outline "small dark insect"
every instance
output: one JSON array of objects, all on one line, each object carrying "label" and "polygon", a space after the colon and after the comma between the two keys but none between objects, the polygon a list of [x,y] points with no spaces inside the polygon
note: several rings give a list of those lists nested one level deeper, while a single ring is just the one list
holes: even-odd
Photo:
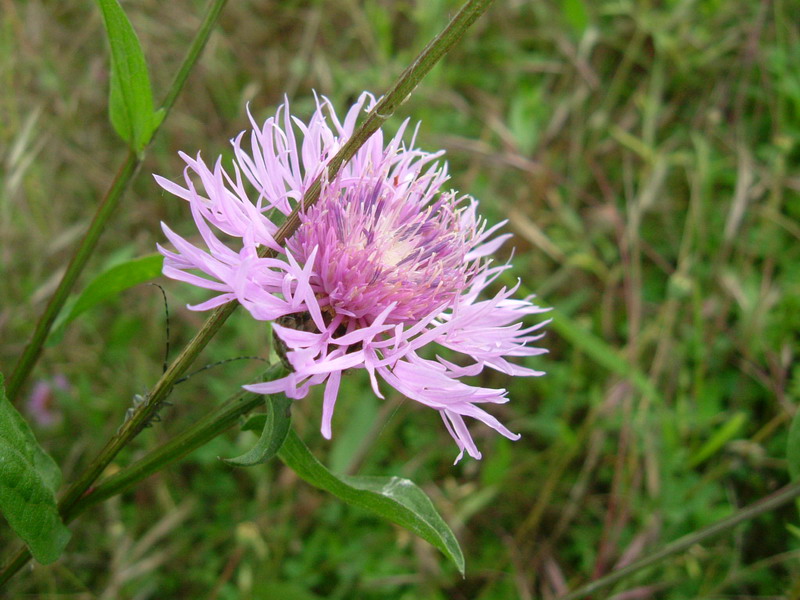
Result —
[{"label": "small dark insect", "polygon": [[[167,371],[170,348],[170,318],[167,298],[164,289],[159,284],[153,283],[148,284],[157,287],[161,292],[164,302],[166,339],[165,352],[162,368],[162,374]],[[199,373],[224,364],[241,360],[256,360],[266,362],[270,362],[262,357],[250,356],[241,356],[222,360],[206,365],[177,380],[174,385],[177,385],[186,381]],[[117,433],[129,422],[139,408],[149,400],[149,393],[145,391],[143,394],[134,394],[132,405],[127,409],[122,423],[118,429]],[[153,422],[161,422],[162,419],[160,414],[157,410],[144,425],[144,427],[152,427]],[[172,402],[162,401],[160,409],[166,406],[172,406]]]},{"label": "small dark insect", "polygon": [[[316,327],[310,314],[307,312],[300,314],[298,313],[281,316],[275,321],[282,326],[293,330],[312,332],[316,331]],[[291,371],[292,367],[286,358],[286,354],[288,347],[279,337],[274,331],[273,333],[273,341],[275,350],[281,361],[286,369]]]},{"label": "small dark insect", "polygon": [[[165,291],[159,284],[151,283],[149,285],[156,287],[160,290],[164,303],[166,336],[165,353],[162,365],[162,375],[167,369],[170,347],[170,324],[168,303]],[[129,422],[140,406],[147,403],[150,395],[146,392],[143,394],[134,394],[132,406],[127,409],[122,423],[117,430],[117,434]],[[144,427],[151,427],[153,422],[161,422],[161,416],[157,411],[144,425]],[[171,403],[164,401],[161,406],[170,406]]]},{"label": "small dark insect", "polygon": [[[281,326],[299,331],[316,332],[318,328],[309,312],[285,315],[279,318],[275,321]],[[276,353],[287,370],[291,371],[294,369],[286,357],[288,347],[274,331],[273,334],[273,341]],[[322,308],[322,317],[326,324],[329,324],[333,311],[328,307]],[[334,333],[337,337],[347,334],[347,328],[345,323],[341,323]],[[348,354],[359,350],[363,347],[360,342],[350,346],[347,351]]]}]

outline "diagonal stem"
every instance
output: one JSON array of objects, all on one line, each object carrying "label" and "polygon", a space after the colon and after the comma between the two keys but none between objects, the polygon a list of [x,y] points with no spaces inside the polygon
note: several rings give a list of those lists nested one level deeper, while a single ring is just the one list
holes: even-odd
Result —
[{"label": "diagonal stem", "polygon": [[[184,348],[147,395],[147,399],[106,445],[92,464],[67,490],[60,503],[63,511],[68,512],[121,449],[131,441],[153,418],[169,395],[177,379],[183,375],[198,355],[237,307],[239,302],[232,301],[215,309],[196,335]],[[406,98],[422,78],[453,45],[480,14],[484,12],[492,0],[470,0],[448,25],[423,51],[367,116],[366,120],[328,164],[327,176],[332,179],[343,164],[353,156],[358,149],[393,113]],[[273,237],[277,245],[282,245],[293,233],[299,224],[299,212],[315,203],[320,195],[322,174],[312,184],[304,195],[302,206],[298,205]],[[264,257],[273,253],[266,247],[261,253]]]},{"label": "diagonal stem", "polygon": [[[68,298],[71,291],[93,252],[109,218],[116,208],[142,162],[144,153],[149,145],[149,141],[139,158],[134,151],[129,151],[97,209],[90,225],[72,256],[65,272],[36,325],[31,338],[20,357],[8,381],[6,391],[7,396],[13,403],[40,356],[47,338],[55,321]],[[207,41],[219,15],[228,0],[213,0],[183,62],[175,76],[161,107],[167,115],[173,106]],[[150,142],[160,127],[151,134]]]},{"label": "diagonal stem", "polygon": [[[264,404],[265,398],[262,394],[258,394],[241,389],[238,393],[201,418],[184,431],[125,468],[102,481],[81,498],[79,502],[72,507],[69,513],[61,513],[65,522],[69,522],[92,506],[128,490],[151,475],[176,462],[233,426],[241,416]],[[275,380],[286,374],[282,363],[272,366],[258,378],[258,382]]]},{"label": "diagonal stem", "polygon": [[[145,402],[141,404],[131,417],[107,443],[87,469],[69,486],[59,501],[60,513],[69,515],[117,454],[153,419],[174,387],[176,380],[186,373],[191,364],[239,304],[233,301],[215,309],[196,335],[192,338],[150,391]],[[487,9],[494,0],[468,0],[443,30],[427,45],[370,112],[360,127],[331,160],[325,174],[331,180],[338,171],[407,98],[417,85]],[[322,175],[312,183],[304,195],[302,204],[297,206],[273,237],[280,246],[298,228],[300,212],[315,203],[320,196]],[[0,573],[0,583],[6,581],[26,563],[30,556],[22,558],[18,555]],[[265,256],[271,253],[265,248],[260,255]]]},{"label": "diagonal stem", "polygon": [[[328,164],[326,175],[332,181],[342,165],[352,158],[355,153],[369,138],[397,109],[408,97],[427,74],[464,34],[467,30],[488,8],[494,0],[468,0],[445,28],[429,43],[403,72],[391,87],[372,109],[363,123]],[[302,205],[297,205],[277,234],[286,229],[290,236],[299,225],[299,214],[318,200],[321,188],[322,176],[318,176],[304,196]]]},{"label": "diagonal stem", "polygon": [[57,317],[93,251],[108,219],[114,210],[136,172],[140,163],[134,152],[129,150],[112,183],[99,205],[91,223],[69,263],[55,291],[38,321],[31,338],[17,362],[8,381],[6,392],[9,400],[13,402],[16,398],[41,354],[45,342]]},{"label": "diagonal stem", "polygon": [[800,496],[800,482],[795,482],[709,526],[687,535],[664,546],[655,552],[625,567],[618,569],[567,594],[556,600],[576,600],[587,596],[598,590],[609,586],[641,570],[656,564],[670,556],[685,551],[694,545],[698,544],[727,531],[738,525],[790,502]]},{"label": "diagonal stem", "polygon": [[[187,429],[122,470],[107,478],[94,487],[66,512],[61,512],[62,520],[67,524],[91,507],[103,501],[126,491],[141,481],[169,465],[176,462],[233,426],[239,418],[259,406],[263,406],[265,400],[263,395],[240,390],[237,394],[220,405]],[[27,547],[21,547],[0,574],[0,586],[4,583],[31,558]],[[274,380],[286,373],[281,363],[268,369],[258,381]]]}]

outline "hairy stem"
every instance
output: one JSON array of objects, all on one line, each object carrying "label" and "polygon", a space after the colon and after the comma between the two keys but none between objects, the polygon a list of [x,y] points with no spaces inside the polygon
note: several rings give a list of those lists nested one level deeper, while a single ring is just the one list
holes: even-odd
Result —
[{"label": "hairy stem", "polygon": [[[326,175],[329,180],[333,179],[343,164],[350,160],[356,152],[383,123],[403,104],[419,83],[464,34],[468,29],[488,8],[494,0],[468,0],[445,28],[428,44],[405,70],[370,112],[364,122],[327,165]],[[302,206],[298,205],[288,217],[282,228],[292,232],[299,226],[299,214],[318,200],[321,188],[322,177],[320,176],[312,184],[304,196]]]},{"label": "hairy stem", "polygon": [[[87,469],[68,487],[59,502],[60,513],[69,515],[117,454],[150,422],[170,393],[176,382],[188,369],[194,360],[239,304],[233,301],[214,310],[209,318],[167,369],[132,416],[107,443]],[[445,28],[426,46],[412,63],[400,76],[369,114],[362,124],[328,164],[327,177],[332,179],[339,169],[394,112],[406,99],[422,79],[453,46],[476,20],[486,11],[493,0],[468,0]],[[313,205],[320,196],[322,175],[313,182],[304,195],[302,206],[298,205],[273,237],[280,246],[299,226],[299,214],[303,208]],[[30,555],[22,560],[18,555],[0,573],[0,584],[6,581],[28,561]],[[260,255],[265,256],[271,253],[266,248]]]},{"label": "hairy stem", "polygon": [[796,482],[785,487],[764,498],[705,528],[687,535],[664,546],[655,552],[625,567],[618,569],[567,594],[556,600],[574,600],[585,597],[601,589],[609,586],[641,570],[656,564],[670,556],[684,551],[695,545],[728,531],[738,525],[790,502],[800,496],[800,482]]},{"label": "hairy stem", "polygon": [[57,317],[67,299],[76,281],[86,264],[94,249],[106,223],[128,186],[140,163],[133,151],[129,151],[99,206],[80,244],[72,256],[65,272],[36,325],[32,336],[16,364],[7,384],[7,396],[10,401],[14,401],[41,354],[44,344]]},{"label": "hairy stem", "polygon": [[[176,462],[233,426],[241,416],[264,404],[264,395],[242,390],[181,433],[127,467],[102,481],[81,498],[71,509],[69,513],[62,514],[64,521],[70,521],[93,505],[124,492],[151,475]],[[271,381],[285,375],[285,369],[280,363],[270,367],[257,381]]]},{"label": "hairy stem", "polygon": [[[242,390],[180,434],[127,467],[102,481],[88,492],[67,510],[61,506],[61,515],[64,522],[69,523],[89,508],[103,501],[126,491],[151,475],[176,462],[233,426],[239,418],[264,403],[264,396]],[[6,581],[31,558],[27,548],[21,547],[0,574],[0,586]],[[285,375],[285,368],[278,363],[269,368],[258,381],[269,381]]]},{"label": "hairy stem", "polygon": [[[91,222],[79,245],[73,254],[65,272],[36,325],[31,338],[17,362],[7,384],[6,395],[13,403],[40,356],[47,338],[55,321],[68,298],[77,280],[93,252],[109,218],[116,208],[140,166],[144,153],[160,127],[153,132],[141,156],[137,157],[135,152],[129,151],[110,186],[99,205]],[[208,39],[217,19],[227,0],[213,0],[184,60],[176,75],[160,108],[168,114],[177,98]]]}]

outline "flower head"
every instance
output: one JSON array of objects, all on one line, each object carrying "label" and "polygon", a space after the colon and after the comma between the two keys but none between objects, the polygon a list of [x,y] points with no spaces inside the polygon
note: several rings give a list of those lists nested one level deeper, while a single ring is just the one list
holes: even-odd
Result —
[{"label": "flower head", "polygon": [[[476,418],[511,440],[519,438],[480,405],[507,402],[506,390],[472,386],[460,380],[488,367],[510,375],[531,376],[543,373],[508,362],[506,357],[538,355],[546,350],[530,345],[541,337],[542,322],[524,329],[521,318],[546,310],[512,297],[516,289],[502,288],[487,300],[478,297],[508,266],[493,266],[488,258],[510,235],[493,236],[502,223],[489,228],[477,214],[477,200],[442,188],[448,177],[445,164],[436,161],[442,155],[414,149],[414,133],[408,146],[403,143],[408,122],[387,142],[379,129],[333,179],[327,179],[326,164],[353,133],[358,113],[375,105],[375,97],[365,92],[340,122],[328,99],[321,98],[308,124],[290,115],[287,102],[260,127],[251,116],[253,130],[232,140],[235,158],[232,173],[223,169],[219,158],[213,167],[183,154],[185,188],[156,175],[162,188],[188,202],[205,248],[194,245],[161,224],[175,251],[159,247],[165,258],[163,274],[217,292],[212,299],[190,308],[203,311],[236,299],[258,320],[270,320],[293,372],[284,378],[244,387],[257,393],[284,393],[292,399],[305,398],[311,386],[325,383],[321,431],[326,438],[331,438],[331,420],[343,371],[358,368],[366,369],[374,392],[382,398],[379,379],[409,398],[439,411],[461,453],[481,458],[463,417]],[[277,220],[289,214],[319,175],[323,183],[318,202],[300,214],[301,224],[283,245],[276,243]],[[438,346],[462,353],[466,358],[455,363],[421,349]],[[258,257],[262,246],[275,250],[275,258]]]}]

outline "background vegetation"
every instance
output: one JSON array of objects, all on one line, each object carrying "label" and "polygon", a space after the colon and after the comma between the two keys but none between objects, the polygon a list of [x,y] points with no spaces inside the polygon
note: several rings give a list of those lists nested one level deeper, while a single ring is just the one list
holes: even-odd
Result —
[{"label": "background vegetation", "polygon": [[[486,458],[451,466],[456,449],[436,416],[396,396],[379,403],[361,373],[347,378],[329,444],[319,436],[320,394],[295,405],[294,422],[316,454],[336,471],[411,477],[430,494],[461,540],[467,560],[466,580],[429,545],[309,487],[278,464],[234,470],[216,459],[240,454],[254,439],[251,433],[232,433],[76,522],[68,553],[56,564],[21,573],[10,593],[82,598],[356,598],[441,599],[550,598],[753,502],[788,481],[784,452],[788,426],[800,394],[800,368],[794,365],[800,329],[800,32],[797,0],[498,1],[388,124],[394,130],[405,116],[422,121],[417,143],[427,149],[447,148],[453,186],[477,196],[491,221],[508,218],[516,249],[511,277],[557,311],[545,342],[551,353],[529,363],[549,373],[536,381],[485,373],[486,383],[510,388],[512,402],[495,411],[523,439],[513,444],[477,426],[473,429]],[[244,107],[264,119],[287,94],[296,115],[309,116],[315,89],[343,109],[365,88],[380,94],[457,8],[457,1],[273,2],[231,1],[201,60],[103,239],[83,281],[121,260],[154,252],[162,219],[187,236],[193,230],[185,204],[161,192],[149,173],[180,177],[179,151],[230,156],[228,140],[248,125]],[[99,9],[87,0],[0,2],[0,276],[0,371],[9,372],[125,150],[107,122],[108,57]],[[54,421],[39,423],[36,436],[62,466],[67,481],[118,427],[133,397],[160,375],[165,339],[163,308],[157,289],[140,286],[77,320],[42,358],[33,382],[65,377],[69,388],[55,391],[49,406]],[[797,510],[788,506],[618,584],[618,598],[800,597]],[[202,1],[123,2],[147,55],[156,98],[161,97],[197,27]],[[244,360],[197,376],[175,390],[173,407],[118,460],[125,464],[191,423],[263,366]],[[269,331],[237,312],[205,352],[200,363],[267,352]],[[204,296],[188,286],[162,280],[170,301],[172,347],[185,343],[204,319],[183,306]]]}]

